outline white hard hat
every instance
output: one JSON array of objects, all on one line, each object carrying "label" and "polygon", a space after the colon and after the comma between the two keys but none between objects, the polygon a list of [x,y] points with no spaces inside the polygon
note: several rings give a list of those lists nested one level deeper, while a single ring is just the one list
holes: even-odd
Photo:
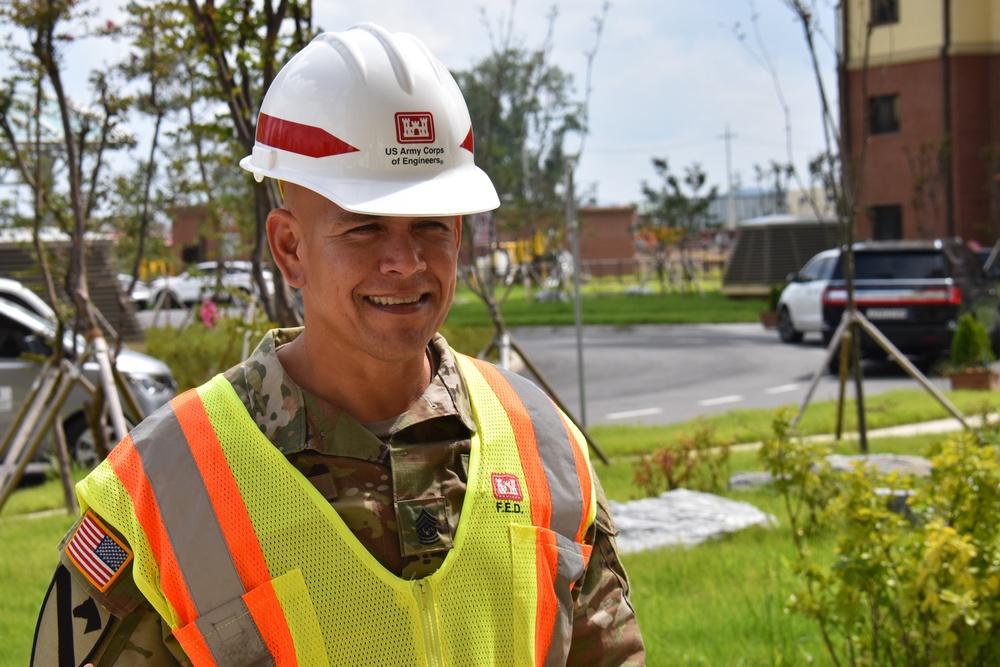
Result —
[{"label": "white hard hat", "polygon": [[394,216],[438,216],[472,214],[498,208],[499,200],[489,177],[474,164],[471,119],[461,91],[444,65],[413,35],[391,32],[367,22],[344,32],[329,32],[318,35],[280,70],[264,97],[258,119],[254,151],[239,163],[259,181],[267,176],[297,184],[317,192],[347,210],[364,214]]}]

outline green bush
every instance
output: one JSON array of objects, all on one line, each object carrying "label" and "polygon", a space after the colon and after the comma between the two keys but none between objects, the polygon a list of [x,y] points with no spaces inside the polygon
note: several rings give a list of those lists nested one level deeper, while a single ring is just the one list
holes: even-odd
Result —
[{"label": "green bush", "polygon": [[718,493],[724,490],[728,479],[731,443],[718,441],[715,437],[713,426],[699,419],[694,436],[682,436],[669,446],[658,449],[650,455],[643,455],[633,465],[635,484],[641,493],[648,497],[679,488]]},{"label": "green bush", "polygon": [[[804,585],[789,599],[788,608],[816,621],[828,653],[837,665],[983,666],[1000,664],[1000,539],[996,537],[995,518],[1000,512],[1000,455],[994,445],[981,446],[975,434],[960,434],[935,447],[931,453],[933,470],[929,479],[880,473],[860,466],[850,473],[836,473],[792,438],[785,425],[762,451],[762,462],[776,476],[782,475],[778,489],[785,498],[799,556],[791,567]],[[828,556],[814,556],[799,537],[808,529],[830,531],[837,539],[831,565]]]},{"label": "green bush", "polygon": [[950,361],[953,368],[957,369],[988,366],[995,358],[987,330],[971,313],[965,313],[959,319],[950,350]]},{"label": "green bush", "polygon": [[171,368],[180,392],[202,384],[214,376],[241,361],[245,342],[251,352],[266,331],[275,326],[264,318],[258,318],[248,324],[236,317],[221,317],[210,327],[200,321],[193,323],[182,329],[171,327],[150,328],[146,332],[146,348],[148,353],[163,360]]},{"label": "green bush", "polygon": [[770,287],[767,300],[768,311],[773,312],[777,311],[777,308],[780,297],[784,289],[788,283],[777,283],[779,284],[774,284]]}]

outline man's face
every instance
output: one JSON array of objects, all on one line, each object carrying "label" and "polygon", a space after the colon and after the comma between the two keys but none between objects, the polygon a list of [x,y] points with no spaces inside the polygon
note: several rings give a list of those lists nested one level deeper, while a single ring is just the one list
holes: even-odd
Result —
[{"label": "man's face", "polygon": [[427,344],[443,323],[454,296],[457,260],[461,231],[460,219],[453,217],[380,217],[350,213],[314,193],[299,189],[289,205],[302,234],[296,256],[301,272],[300,278],[308,336],[316,344],[333,348],[340,354],[362,355],[389,362],[404,361],[423,354]]}]

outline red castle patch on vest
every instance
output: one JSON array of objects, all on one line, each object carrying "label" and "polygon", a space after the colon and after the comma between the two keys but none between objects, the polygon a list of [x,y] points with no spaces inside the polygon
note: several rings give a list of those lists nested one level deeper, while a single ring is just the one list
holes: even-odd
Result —
[{"label": "red castle patch on vest", "polygon": [[523,496],[518,478],[515,475],[509,474],[491,473],[493,494],[495,498],[499,500],[510,500],[519,501],[523,500]]}]

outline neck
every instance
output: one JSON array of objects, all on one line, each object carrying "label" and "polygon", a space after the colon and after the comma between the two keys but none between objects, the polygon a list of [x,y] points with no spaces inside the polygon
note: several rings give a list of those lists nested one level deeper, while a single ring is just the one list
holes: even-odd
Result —
[{"label": "neck", "polygon": [[406,412],[423,393],[431,381],[432,371],[426,350],[418,356],[404,361],[387,361],[371,358],[359,359],[350,355],[338,356],[327,347],[310,344],[305,330],[298,338],[278,350],[278,357],[286,372],[299,387],[363,423],[369,423],[391,418]]}]

